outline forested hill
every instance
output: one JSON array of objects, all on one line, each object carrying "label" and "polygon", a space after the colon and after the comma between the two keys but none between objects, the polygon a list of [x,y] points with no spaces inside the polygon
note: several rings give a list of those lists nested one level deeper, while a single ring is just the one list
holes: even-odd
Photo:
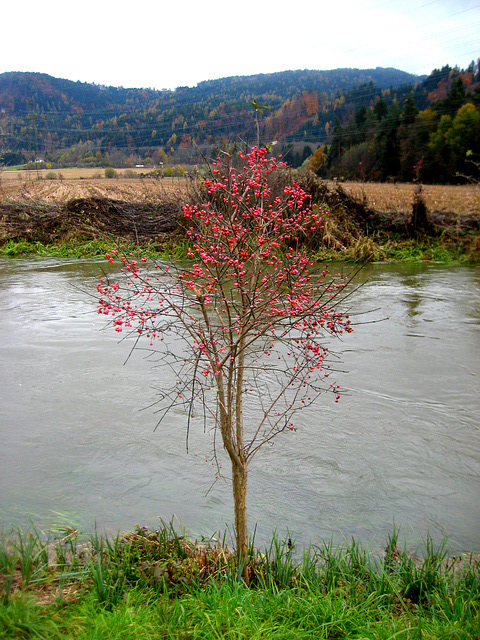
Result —
[{"label": "forested hill", "polygon": [[329,71],[293,71],[205,81],[194,87],[179,87],[174,90],[129,89],[74,82],[36,73],[5,73],[0,76],[0,166],[32,162],[33,166],[106,166],[125,167],[140,163],[151,167],[170,163],[194,164],[203,156],[215,156],[221,147],[244,143],[276,143],[275,154],[281,153],[293,167],[305,164],[322,176],[372,180],[400,179],[448,182],[469,171],[468,158],[476,160],[480,150],[480,59],[465,70],[445,66],[421,78],[393,69],[340,69]]},{"label": "forested hill", "polygon": [[231,77],[201,82],[194,87],[178,87],[174,90],[128,89],[71,81],[37,73],[12,72],[0,74],[0,110],[10,116],[19,116],[30,114],[35,108],[38,113],[67,112],[74,114],[78,109],[101,112],[114,111],[117,116],[127,111],[147,109],[154,106],[188,103],[192,105],[198,102],[211,109],[223,102],[249,102],[253,100],[273,101],[274,105],[308,91],[326,92],[329,96],[336,92],[346,92],[356,86],[372,83],[380,89],[394,88],[417,82],[420,77],[392,68],[377,68],[368,70],[350,69],[340,69],[323,71],[305,70]]},{"label": "forested hill", "polygon": [[[263,143],[272,133],[280,142],[288,136],[303,139],[303,133],[297,134],[302,125],[321,111],[322,137],[326,136],[324,125],[344,103],[343,96],[353,89],[368,84],[387,90],[416,83],[420,78],[396,69],[377,68],[368,70],[344,69],[325,71],[290,71],[205,81],[194,87],[179,87],[174,90],[130,89],[119,87],[109,87],[54,78],[45,74],[12,72],[0,74],[0,156],[13,153],[6,158],[31,160],[42,157],[53,165],[81,165],[116,164],[120,166],[135,162],[189,162],[194,145],[207,152],[225,143],[240,139],[252,141],[256,134],[256,114],[251,105],[252,101],[269,108],[260,119]],[[312,138],[311,143],[323,141]]]},{"label": "forested hill", "polygon": [[354,87],[370,83],[382,89],[394,88],[405,85],[417,83],[420,77],[392,68],[378,68],[364,70],[348,68],[321,71],[315,70],[307,70],[287,71],[268,74],[260,74],[249,76],[238,76],[201,82],[195,88],[191,89],[194,95],[207,96],[211,99],[218,97],[231,100],[276,97],[283,101],[307,91],[326,92],[329,96],[337,92],[345,93]]}]

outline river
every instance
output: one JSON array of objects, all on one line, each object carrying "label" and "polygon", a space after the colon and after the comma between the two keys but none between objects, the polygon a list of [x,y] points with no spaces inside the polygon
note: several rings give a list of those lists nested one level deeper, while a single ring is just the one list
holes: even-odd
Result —
[{"label": "river", "polygon": [[[274,529],[303,543],[333,538],[338,543],[353,536],[368,546],[380,547],[395,524],[412,545],[430,533],[436,541],[448,536],[449,546],[456,551],[480,551],[480,273],[479,267],[375,265],[367,265],[358,277],[359,288],[350,300],[356,321],[355,332],[333,346],[348,373],[338,379],[348,390],[337,405],[329,395],[304,412],[298,432],[285,434],[258,454],[250,469],[248,501],[250,530],[256,526],[257,544],[267,540]],[[211,535],[232,527],[233,516],[228,477],[213,483],[215,469],[210,460],[211,433],[198,429],[191,436],[188,454],[185,448],[185,418],[174,413],[154,432],[157,417],[151,407],[159,374],[139,350],[124,364],[132,345],[104,327],[106,318],[96,314],[95,281],[103,263],[97,260],[59,259],[0,259],[0,389],[0,527],[24,526],[30,516],[40,527],[66,521],[88,531],[96,527],[112,532],[131,529],[136,523],[151,526],[172,518],[192,536]]]}]

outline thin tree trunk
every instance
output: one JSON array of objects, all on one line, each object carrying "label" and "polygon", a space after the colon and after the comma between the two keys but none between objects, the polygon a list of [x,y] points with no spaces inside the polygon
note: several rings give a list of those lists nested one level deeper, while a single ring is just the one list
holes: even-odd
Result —
[{"label": "thin tree trunk", "polygon": [[249,582],[247,561],[248,547],[247,520],[246,498],[247,480],[247,471],[246,466],[242,466],[232,460],[232,478],[235,518],[236,537],[237,549],[237,561],[243,565],[242,576],[247,585]]}]

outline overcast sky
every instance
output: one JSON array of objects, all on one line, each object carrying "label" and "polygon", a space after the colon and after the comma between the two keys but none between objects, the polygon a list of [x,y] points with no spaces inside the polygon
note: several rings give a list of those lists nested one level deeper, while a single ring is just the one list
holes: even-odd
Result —
[{"label": "overcast sky", "polygon": [[235,75],[246,75],[296,69],[313,69],[393,67],[417,74],[428,74],[435,68],[447,64],[465,67],[480,56],[480,0],[348,0],[324,2],[320,0],[241,0],[235,3],[224,0],[148,0],[121,2],[97,0],[6,1],[1,9],[2,31],[0,38],[0,71],[36,71],[71,80],[126,87],[174,88],[185,85],[192,86],[201,81]]}]

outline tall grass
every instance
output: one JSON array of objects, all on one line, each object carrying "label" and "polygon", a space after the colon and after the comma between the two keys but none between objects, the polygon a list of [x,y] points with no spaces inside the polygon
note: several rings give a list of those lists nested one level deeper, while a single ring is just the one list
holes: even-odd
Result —
[{"label": "tall grass", "polygon": [[23,239],[19,240],[9,240],[0,246],[0,257],[27,257],[31,256],[46,257],[96,257],[101,256],[115,248],[125,254],[131,253],[141,256],[149,256],[161,259],[186,259],[188,254],[188,246],[185,240],[173,237],[169,240],[139,245],[120,241],[114,238],[83,241],[76,239],[72,239],[53,244],[45,244],[38,241],[34,242]]},{"label": "tall grass", "polygon": [[389,536],[383,553],[374,557],[353,540],[339,548],[326,542],[306,549],[301,559],[290,540],[274,536],[269,546],[261,553],[251,546],[249,558],[250,586],[246,586],[234,562],[234,555],[222,540],[191,541],[167,522],[156,531],[138,528],[133,532],[111,538],[102,537],[96,532],[84,538],[73,528],[64,527],[60,533],[46,535],[32,527],[24,535],[17,531],[0,538],[0,638],[68,638],[81,639],[204,638],[326,639],[335,638],[480,638],[480,563],[478,557],[449,557],[445,540],[436,545],[428,535],[417,555],[412,555],[399,545],[398,529]]},{"label": "tall grass", "polygon": [[[319,261],[342,261],[355,263],[376,262],[399,262],[420,263],[425,262],[456,263],[475,263],[480,261],[480,242],[478,238],[456,240],[448,236],[415,240],[392,237],[384,238],[367,236],[357,239],[343,248],[323,246],[317,249],[316,256]],[[188,243],[183,239],[173,237],[170,241],[139,246],[131,244],[120,243],[116,240],[93,240],[87,241],[71,240],[55,244],[46,244],[24,240],[9,240],[0,247],[0,257],[99,257],[117,247],[123,253],[130,253],[162,259],[185,260],[188,256]]]}]

